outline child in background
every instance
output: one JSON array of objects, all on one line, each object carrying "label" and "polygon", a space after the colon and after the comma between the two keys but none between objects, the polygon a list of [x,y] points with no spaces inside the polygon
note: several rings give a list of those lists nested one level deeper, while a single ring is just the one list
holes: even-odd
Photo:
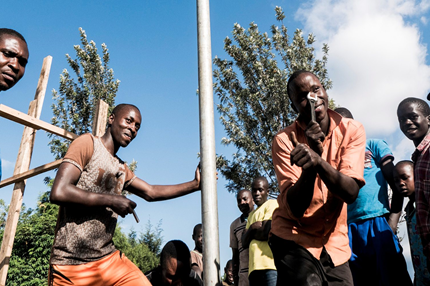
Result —
[{"label": "child in background", "polygon": [[414,167],[412,162],[407,160],[396,163],[394,170],[394,180],[397,188],[404,197],[408,197],[409,201],[405,209],[406,215],[405,219],[406,219],[412,261],[415,272],[414,277],[414,286],[421,286],[430,285],[430,274],[427,268],[427,261],[423,251],[422,243],[416,227],[415,191],[414,182]]},{"label": "child in background", "polygon": [[194,226],[192,237],[195,243],[195,247],[194,250],[190,251],[191,259],[191,266],[194,271],[203,279],[202,272],[203,274],[203,263],[202,246],[203,236],[202,229],[202,225],[201,223]]},{"label": "child in background", "polygon": [[229,261],[228,260],[224,269],[224,278],[222,282],[222,284],[223,286],[234,285],[233,272],[233,262],[234,261],[230,260]]},{"label": "child in background", "polygon": [[415,197],[416,209],[417,229],[421,239],[423,247],[423,252],[427,259],[427,269],[430,265],[429,263],[430,253],[430,203],[429,199],[430,193],[430,149],[430,107],[424,100],[417,98],[409,97],[400,102],[397,111],[397,115],[400,128],[404,135],[413,142],[416,148],[412,156],[412,160],[414,163],[414,177]]}]

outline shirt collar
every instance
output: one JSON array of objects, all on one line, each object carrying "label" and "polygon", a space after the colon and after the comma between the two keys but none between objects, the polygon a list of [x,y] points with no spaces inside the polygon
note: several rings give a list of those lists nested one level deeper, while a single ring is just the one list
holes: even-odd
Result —
[{"label": "shirt collar", "polygon": [[416,149],[412,155],[412,161],[415,162],[418,158],[419,155],[429,146],[430,140],[430,133],[428,133],[416,148]]}]

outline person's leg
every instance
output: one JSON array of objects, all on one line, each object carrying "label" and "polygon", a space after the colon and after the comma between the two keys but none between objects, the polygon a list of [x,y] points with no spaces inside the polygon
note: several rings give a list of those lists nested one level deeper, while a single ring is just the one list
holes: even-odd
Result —
[{"label": "person's leg", "polygon": [[320,258],[320,261],[324,269],[325,275],[329,286],[353,286],[354,283],[351,271],[348,262],[345,263],[336,267],[334,265],[329,254],[328,254],[324,248]]},{"label": "person's leg", "polygon": [[249,286],[260,286],[264,285],[264,277],[261,273],[261,270],[255,270],[251,272],[248,278],[249,278]]},{"label": "person's leg", "polygon": [[322,267],[319,261],[313,257],[314,256],[304,248],[294,242],[290,241],[284,240],[274,235],[272,235],[269,240],[269,244],[273,253],[276,267],[277,269],[277,286],[291,285],[300,286],[315,286],[326,285]]},{"label": "person's leg", "polygon": [[378,276],[376,264],[376,256],[373,243],[374,239],[373,230],[372,232],[373,218],[368,220],[361,221],[354,223],[350,223],[348,233],[350,246],[352,254],[349,262],[349,266],[352,273],[354,284],[356,286],[378,286],[378,279],[373,278]]},{"label": "person's leg", "polygon": [[388,285],[403,285],[408,286],[412,285],[412,281],[407,269],[406,261],[402,253],[402,248],[397,237],[393,232],[388,223],[385,217],[378,217],[374,219],[373,230],[375,237],[374,242],[376,254],[377,267],[380,277],[380,281],[379,285],[383,286]]},{"label": "person's leg", "polygon": [[277,280],[277,271],[275,270],[265,270],[266,284],[268,286],[276,286]]}]

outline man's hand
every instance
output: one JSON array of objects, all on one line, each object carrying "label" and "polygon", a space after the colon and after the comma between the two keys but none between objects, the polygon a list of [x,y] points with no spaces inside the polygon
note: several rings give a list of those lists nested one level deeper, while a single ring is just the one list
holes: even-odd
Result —
[{"label": "man's hand", "polygon": [[134,208],[136,208],[136,203],[123,196],[112,196],[112,201],[110,205],[111,209],[119,215],[124,218],[127,215],[133,212]]},{"label": "man's hand", "polygon": [[294,132],[291,132],[291,134],[290,138],[292,143],[295,148],[291,151],[290,157],[291,165],[295,164],[300,167],[304,170],[317,166],[320,162],[321,158],[317,153],[308,146],[304,144],[298,142],[296,136]]},{"label": "man's hand", "polygon": [[323,147],[322,142],[324,141],[325,137],[325,136],[319,124],[315,121],[310,121],[305,132],[305,134],[307,138],[308,144],[312,150],[316,152],[320,156],[323,152]]}]

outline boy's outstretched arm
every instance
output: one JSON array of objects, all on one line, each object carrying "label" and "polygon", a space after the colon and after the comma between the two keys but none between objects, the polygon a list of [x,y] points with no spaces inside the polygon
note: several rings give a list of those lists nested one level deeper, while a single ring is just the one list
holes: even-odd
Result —
[{"label": "boy's outstretched arm", "polygon": [[193,180],[185,183],[173,185],[151,185],[143,180],[136,178],[126,190],[148,201],[158,201],[170,199],[186,195],[195,191],[200,190],[200,167],[198,166],[195,172],[195,176]]},{"label": "boy's outstretched arm", "polygon": [[99,206],[105,206],[109,207],[119,215],[123,217],[128,214],[131,213],[136,206],[136,203],[122,196],[89,192],[79,188],[76,185],[82,172],[74,165],[67,162],[63,162],[58,169],[53,185],[50,196],[51,202],[56,204],[69,206],[71,205],[92,207]]}]

